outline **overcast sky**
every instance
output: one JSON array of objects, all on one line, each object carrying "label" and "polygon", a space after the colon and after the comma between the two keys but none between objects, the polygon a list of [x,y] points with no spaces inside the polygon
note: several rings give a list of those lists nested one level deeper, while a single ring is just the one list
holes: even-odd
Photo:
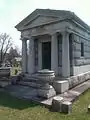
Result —
[{"label": "overcast sky", "polygon": [[20,38],[20,32],[19,32],[13,27],[18,23],[24,18],[28,15],[34,10],[37,8],[52,9],[65,10],[69,10],[73,12],[74,12],[89,25],[90,25],[90,0],[0,0],[0,33],[6,32],[6,33],[10,34],[10,35],[13,39],[15,45],[18,45],[21,49],[21,41],[19,40]]}]

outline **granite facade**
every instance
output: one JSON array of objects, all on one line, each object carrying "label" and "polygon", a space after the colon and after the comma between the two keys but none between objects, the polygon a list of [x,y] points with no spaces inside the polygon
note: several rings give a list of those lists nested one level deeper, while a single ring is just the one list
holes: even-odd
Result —
[{"label": "granite facade", "polygon": [[[73,48],[74,64],[74,66],[79,66],[86,65],[90,64],[90,40],[88,40],[79,36],[78,36],[74,34]],[[81,43],[83,43],[84,47],[84,56],[81,56]]]}]

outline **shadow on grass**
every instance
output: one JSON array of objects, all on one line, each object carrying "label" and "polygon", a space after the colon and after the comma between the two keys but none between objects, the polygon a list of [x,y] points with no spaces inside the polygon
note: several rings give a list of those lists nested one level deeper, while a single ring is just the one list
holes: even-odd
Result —
[{"label": "shadow on grass", "polygon": [[34,102],[23,100],[16,98],[12,96],[5,92],[1,91],[0,94],[0,106],[9,107],[9,108],[18,109],[20,110],[25,109],[31,107],[33,107],[40,106],[40,105]]}]

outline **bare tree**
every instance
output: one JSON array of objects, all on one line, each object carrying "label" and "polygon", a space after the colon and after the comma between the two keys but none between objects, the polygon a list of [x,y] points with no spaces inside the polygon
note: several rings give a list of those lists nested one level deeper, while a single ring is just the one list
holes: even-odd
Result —
[{"label": "bare tree", "polygon": [[11,63],[12,63],[12,60],[16,58],[14,57],[21,57],[20,53],[19,52],[18,47],[13,48],[12,46],[9,51],[7,56],[7,60]]},{"label": "bare tree", "polygon": [[12,39],[8,34],[4,33],[0,34],[0,67],[5,58],[6,54],[11,47],[12,45]]}]

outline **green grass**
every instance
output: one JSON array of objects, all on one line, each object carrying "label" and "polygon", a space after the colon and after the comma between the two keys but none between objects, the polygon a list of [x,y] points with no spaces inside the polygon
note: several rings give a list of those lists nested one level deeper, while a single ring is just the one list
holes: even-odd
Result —
[{"label": "green grass", "polygon": [[71,114],[67,115],[55,112],[48,111],[50,110],[48,109],[43,106],[39,105],[35,103],[33,103],[27,102],[23,100],[19,100],[11,96],[4,92],[0,92],[0,120],[90,120],[90,114],[88,113],[87,112],[87,107],[89,103],[90,105],[90,90],[89,90],[86,92],[81,96],[80,96],[79,100],[76,101],[73,106],[73,110]]}]

